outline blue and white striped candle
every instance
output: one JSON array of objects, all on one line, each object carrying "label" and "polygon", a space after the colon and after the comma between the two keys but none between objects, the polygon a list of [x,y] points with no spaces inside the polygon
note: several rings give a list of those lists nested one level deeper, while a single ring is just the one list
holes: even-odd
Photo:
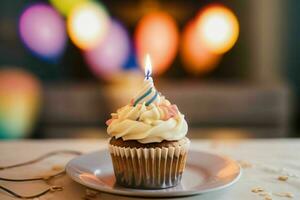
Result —
[{"label": "blue and white striped candle", "polygon": [[152,71],[152,67],[150,57],[147,53],[145,61],[145,76],[144,83],[143,92],[141,93],[134,99],[133,106],[135,106],[139,103],[141,103],[145,102],[145,105],[148,106],[155,101],[158,97],[158,95],[159,95],[154,86],[152,76],[151,78]]}]

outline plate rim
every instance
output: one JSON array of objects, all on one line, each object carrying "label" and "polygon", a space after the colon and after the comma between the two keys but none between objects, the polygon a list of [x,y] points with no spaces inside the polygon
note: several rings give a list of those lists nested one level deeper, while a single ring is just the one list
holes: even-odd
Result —
[{"label": "plate rim", "polygon": [[[81,158],[87,156],[91,154],[100,153],[108,153],[108,149],[103,149],[101,150],[93,151],[79,156],[72,159],[68,162],[65,168],[66,170],[66,174],[74,181],[86,187],[99,191],[111,194],[121,195],[121,196],[144,197],[179,197],[190,196],[207,193],[215,191],[218,191],[229,187],[236,183],[240,178],[242,175],[242,168],[238,162],[237,162],[233,159],[225,155],[220,154],[207,151],[199,150],[192,150],[194,149],[189,150],[189,153],[192,152],[196,153],[199,152],[206,154],[208,154],[211,156],[217,157],[228,160],[231,162],[235,163],[238,168],[238,172],[235,178],[226,184],[211,188],[200,190],[194,190],[176,191],[160,193],[146,192],[149,190],[137,189],[131,188],[135,190],[135,191],[142,190],[142,192],[134,192],[123,190],[106,188],[104,187],[100,188],[82,181],[79,177],[73,176],[74,173],[69,171],[75,168],[72,165],[72,163]],[[160,190],[165,190],[163,189],[157,189]]]}]

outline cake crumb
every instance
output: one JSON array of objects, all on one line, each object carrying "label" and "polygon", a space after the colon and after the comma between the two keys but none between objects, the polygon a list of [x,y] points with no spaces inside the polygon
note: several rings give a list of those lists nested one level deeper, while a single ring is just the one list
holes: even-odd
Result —
[{"label": "cake crumb", "polygon": [[288,180],[288,176],[279,176],[278,179],[280,181],[287,181]]},{"label": "cake crumb", "polygon": [[292,193],[288,192],[283,192],[279,193],[274,193],[274,195],[281,197],[293,198],[294,196]]},{"label": "cake crumb", "polygon": [[53,165],[51,169],[54,171],[61,171],[65,168],[63,166],[59,165]]},{"label": "cake crumb", "polygon": [[267,192],[263,192],[259,193],[259,196],[267,197],[272,195],[271,194]]},{"label": "cake crumb", "polygon": [[93,200],[97,198],[99,192],[95,191],[96,190],[86,189],[85,192],[85,196],[82,197],[83,200]]},{"label": "cake crumb", "polygon": [[256,187],[252,189],[251,192],[256,193],[264,192],[264,189],[260,187]]},{"label": "cake crumb", "polygon": [[86,189],[86,196],[91,197],[96,197],[98,194],[98,192],[94,190],[88,189]]},{"label": "cake crumb", "polygon": [[238,162],[243,169],[250,168],[254,167],[253,166],[253,164],[249,163],[251,162],[240,160],[238,160]]},{"label": "cake crumb", "polygon": [[272,200],[272,197],[271,196],[267,196],[263,199],[266,200]]}]

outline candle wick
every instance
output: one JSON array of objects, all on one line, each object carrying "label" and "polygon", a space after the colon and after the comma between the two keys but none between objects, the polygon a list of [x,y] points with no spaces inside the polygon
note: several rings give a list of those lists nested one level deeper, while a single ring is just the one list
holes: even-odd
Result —
[{"label": "candle wick", "polygon": [[146,79],[148,80],[150,77],[150,72],[151,71],[147,70]]}]

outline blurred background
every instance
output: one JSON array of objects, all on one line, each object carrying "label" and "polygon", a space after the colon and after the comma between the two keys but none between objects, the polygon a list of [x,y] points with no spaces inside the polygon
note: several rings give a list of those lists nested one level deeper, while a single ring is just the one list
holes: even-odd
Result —
[{"label": "blurred background", "polygon": [[141,87],[144,77],[143,67],[145,55],[149,53],[152,63],[155,86],[184,113],[189,124],[189,137],[202,138],[295,137],[300,136],[299,129],[300,59],[299,17],[300,2],[291,0],[251,0],[245,1],[219,0],[130,0],[124,1],[60,0],[36,1],[2,0],[0,4],[0,139],[33,138],[57,138],[106,137],[105,122],[116,109],[128,103],[136,91]]}]

